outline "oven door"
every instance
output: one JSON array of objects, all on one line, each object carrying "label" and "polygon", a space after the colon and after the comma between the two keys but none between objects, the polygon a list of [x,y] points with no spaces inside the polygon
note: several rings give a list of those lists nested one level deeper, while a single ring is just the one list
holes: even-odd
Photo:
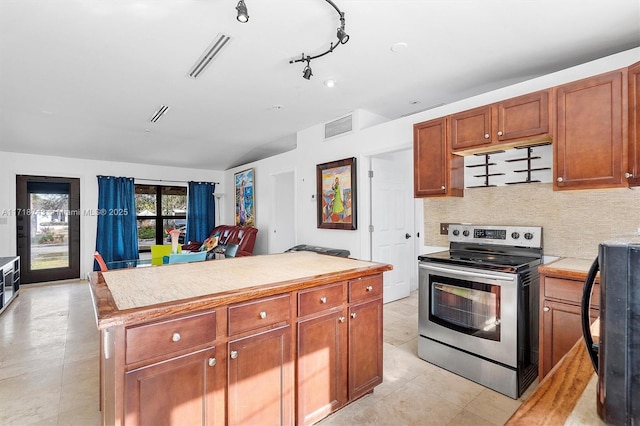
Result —
[{"label": "oven door", "polygon": [[517,274],[503,273],[471,268],[426,262],[420,262],[419,267],[419,332],[422,336],[475,355],[513,367],[517,367]]}]

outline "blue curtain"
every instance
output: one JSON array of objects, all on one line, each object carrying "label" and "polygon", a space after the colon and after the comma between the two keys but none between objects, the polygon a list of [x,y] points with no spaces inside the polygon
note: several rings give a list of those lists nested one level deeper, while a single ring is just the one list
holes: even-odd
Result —
[{"label": "blue curtain", "polygon": [[215,226],[215,202],[213,194],[215,190],[215,183],[199,182],[188,182],[187,226],[186,231],[186,241],[196,241],[201,242],[205,240]]},{"label": "blue curtain", "polygon": [[[98,214],[96,244],[96,249],[102,256],[105,262],[110,262],[139,259],[135,199],[135,190],[133,178],[120,177],[98,176]],[[97,262],[94,262],[94,270],[99,270]]]}]

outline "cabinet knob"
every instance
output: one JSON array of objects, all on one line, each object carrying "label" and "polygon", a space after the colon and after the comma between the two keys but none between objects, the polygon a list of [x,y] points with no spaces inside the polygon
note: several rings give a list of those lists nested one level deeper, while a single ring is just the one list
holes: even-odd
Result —
[{"label": "cabinet knob", "polygon": [[357,317],[357,313],[353,312],[355,313],[351,313],[350,317],[355,319]]},{"label": "cabinet knob", "polygon": [[563,182],[564,179],[562,177],[558,177],[557,180],[557,182]]},{"label": "cabinet knob", "polygon": [[321,297],[320,300],[321,303],[323,304],[327,303],[327,298],[325,297]]},{"label": "cabinet knob", "polygon": [[543,309],[544,312],[549,312],[550,310],[551,309],[547,306],[546,305]]},{"label": "cabinet knob", "polygon": [[373,290],[373,287],[371,286],[367,286],[366,289],[367,292],[369,292]]},{"label": "cabinet knob", "polygon": [[231,351],[230,354],[231,359],[237,359],[238,355],[238,352],[236,351]]},{"label": "cabinet knob", "polygon": [[216,358],[209,358],[208,363],[208,365],[212,367],[216,365]]},{"label": "cabinet knob", "polygon": [[172,337],[172,341],[175,342],[176,342],[180,341],[181,337],[181,335],[179,333],[175,332],[176,333],[173,333]]},{"label": "cabinet knob", "polygon": [[503,134],[503,132],[502,131],[498,131],[497,134],[498,136],[502,136]]},{"label": "cabinet knob", "polygon": [[445,190],[446,188],[443,184],[441,187],[441,190]]},{"label": "cabinet knob", "polygon": [[633,174],[631,173],[625,173],[624,177],[625,175],[625,178],[629,179],[627,178],[632,178],[633,176]]},{"label": "cabinet knob", "polygon": [[339,317],[338,319],[340,323],[344,323],[345,321],[345,317],[343,316]]},{"label": "cabinet knob", "polygon": [[490,136],[488,133],[484,135],[485,140],[486,139],[489,139],[490,137]]},{"label": "cabinet knob", "polygon": [[261,319],[265,319],[267,317],[267,313],[263,311],[259,313],[259,315]]}]

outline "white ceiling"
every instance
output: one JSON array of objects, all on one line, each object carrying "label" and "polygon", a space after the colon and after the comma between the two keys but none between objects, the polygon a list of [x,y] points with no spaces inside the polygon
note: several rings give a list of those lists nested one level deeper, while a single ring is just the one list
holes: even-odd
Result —
[{"label": "white ceiling", "polygon": [[[289,64],[289,60],[321,53],[334,41],[339,21],[336,11],[324,0],[245,0],[251,18],[247,24],[236,22],[236,0],[1,0],[0,5],[0,151],[223,170],[295,148],[296,131],[340,117],[359,108],[393,119],[640,46],[640,0],[333,0],[345,14],[349,42],[327,55],[312,61],[313,75],[309,81],[302,78],[303,63]],[[232,36],[231,43],[197,80],[187,78],[187,72],[219,32]],[[171,108],[156,124],[147,121],[162,103]],[[406,42],[407,48],[397,53],[391,50],[393,43]],[[338,82],[332,89],[322,83],[331,78]]]}]

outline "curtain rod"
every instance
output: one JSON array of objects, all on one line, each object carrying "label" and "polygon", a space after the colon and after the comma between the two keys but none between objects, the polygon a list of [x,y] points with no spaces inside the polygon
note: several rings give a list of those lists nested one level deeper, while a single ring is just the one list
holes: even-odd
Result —
[{"label": "curtain rod", "polygon": [[[156,179],[136,178],[128,178],[130,179],[147,181],[162,182],[171,182],[188,183],[192,181],[174,180],[168,180]],[[197,183],[206,183],[221,184],[218,182],[203,182],[201,181]],[[97,175],[97,177],[105,177],[107,176],[101,175]]]}]

